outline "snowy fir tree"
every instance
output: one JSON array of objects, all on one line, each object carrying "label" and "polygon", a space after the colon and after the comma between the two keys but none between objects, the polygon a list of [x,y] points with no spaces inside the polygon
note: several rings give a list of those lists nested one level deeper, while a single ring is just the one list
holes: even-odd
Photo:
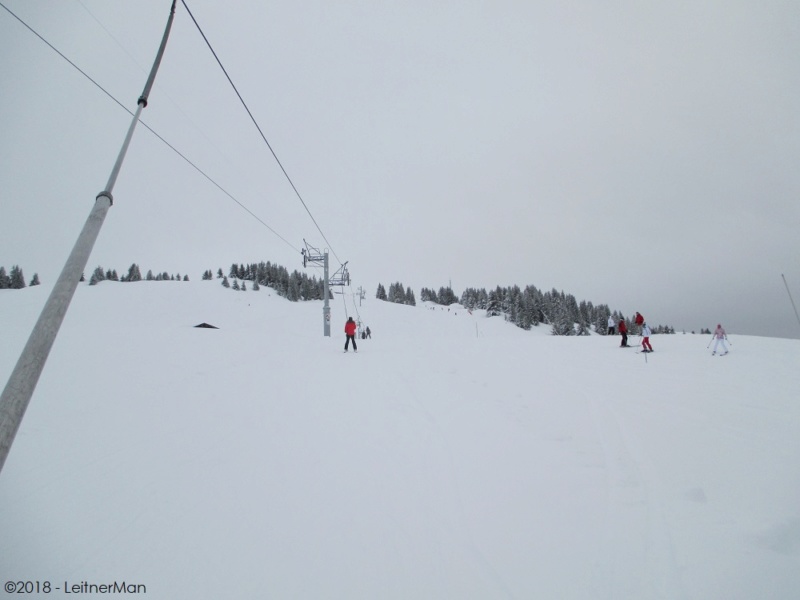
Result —
[{"label": "snowy fir tree", "polygon": [[34,273],[34,274],[29,284],[31,286],[33,286],[40,285],[40,281],[37,273]]},{"label": "snowy fir tree", "polygon": [[379,283],[378,286],[376,294],[376,298],[380,300],[387,300],[387,294],[385,289],[383,285]]},{"label": "snowy fir tree", "polygon": [[9,279],[10,277],[10,283],[9,287],[12,289],[22,289],[26,287],[23,271],[19,266],[16,265],[11,268]]},{"label": "snowy fir tree", "polygon": [[127,274],[123,276],[122,281],[130,282],[141,281],[142,277],[141,275],[140,268],[135,262],[129,268]]},{"label": "snowy fir tree", "polygon": [[294,277],[290,277],[288,284],[288,288],[286,292],[286,298],[292,301],[296,301],[300,300],[301,296],[301,290],[300,281]]},{"label": "snowy fir tree", "polygon": [[402,304],[407,304],[409,297],[405,288],[403,284],[399,282],[390,285],[387,297],[387,301]]},{"label": "snowy fir tree", "polygon": [[440,287],[437,295],[438,303],[443,305],[448,306],[452,304],[458,303],[458,298],[450,286],[445,287]]},{"label": "snowy fir tree", "polygon": [[106,275],[102,267],[98,266],[93,272],[88,285],[95,285],[101,281],[106,280]]},{"label": "snowy fir tree", "polygon": [[435,291],[424,287],[420,291],[420,300],[423,302],[432,302],[437,303],[437,297]]},{"label": "snowy fir tree", "polygon": [[226,288],[230,288],[231,287],[229,282],[227,276],[223,276],[222,282],[221,285]]}]

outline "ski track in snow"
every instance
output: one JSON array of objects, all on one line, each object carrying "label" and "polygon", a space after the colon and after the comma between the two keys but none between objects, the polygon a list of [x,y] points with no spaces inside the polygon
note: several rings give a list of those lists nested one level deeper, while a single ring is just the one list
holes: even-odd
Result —
[{"label": "ski track in snow", "polygon": [[483,577],[491,581],[495,593],[502,592],[503,596],[511,598],[513,594],[489,560],[478,547],[472,538],[469,522],[465,515],[460,485],[455,475],[456,471],[453,453],[443,429],[434,415],[418,398],[425,396],[425,390],[418,388],[403,371],[397,371],[396,375],[409,398],[424,417],[433,433],[429,442],[438,442],[440,452],[429,452],[430,456],[444,455],[446,464],[438,465],[428,473],[430,487],[446,486],[453,499],[455,510],[452,515],[437,515],[433,517],[445,528],[453,546],[462,548],[467,551],[469,563],[481,573]]},{"label": "ski track in snow", "polygon": [[630,449],[625,430],[615,412],[611,401],[598,400],[583,392],[596,422],[608,473],[608,551],[611,558],[612,587],[607,597],[612,598],[634,597],[650,586],[651,598],[681,599],[686,597],[675,562],[674,549],[669,534],[669,525],[664,508],[659,500],[660,490],[657,471],[648,463],[644,452]]}]

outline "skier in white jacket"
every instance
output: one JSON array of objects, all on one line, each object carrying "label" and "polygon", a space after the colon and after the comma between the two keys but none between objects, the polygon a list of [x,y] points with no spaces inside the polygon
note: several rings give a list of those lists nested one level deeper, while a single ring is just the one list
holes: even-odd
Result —
[{"label": "skier in white jacket", "polygon": [[641,327],[642,345],[642,352],[653,352],[653,349],[650,343],[649,339],[651,335],[651,330],[647,324],[643,323]]},{"label": "skier in white jacket", "polygon": [[726,344],[727,336],[725,330],[719,323],[714,333],[715,344],[711,355],[717,354],[717,349],[721,343],[723,351],[720,355],[724,355],[728,353],[728,349]]}]

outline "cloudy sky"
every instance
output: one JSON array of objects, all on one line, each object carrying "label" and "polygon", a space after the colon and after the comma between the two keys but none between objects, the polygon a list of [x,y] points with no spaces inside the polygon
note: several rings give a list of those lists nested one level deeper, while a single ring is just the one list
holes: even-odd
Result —
[{"label": "cloudy sky", "polygon": [[[113,195],[115,199],[88,265],[125,270],[133,261],[145,269],[200,276],[203,270],[266,259],[298,269],[303,239],[331,250],[334,265],[347,260],[354,284],[373,295],[378,283],[401,282],[415,290],[451,284],[455,290],[516,284],[558,289],[629,314],[640,310],[650,321],[692,331],[722,323],[732,332],[800,338],[800,328],[781,274],[800,302],[800,6],[795,0],[627,1],[329,1],[290,2],[186,0],[193,13],[303,199],[305,208],[255,128],[180,0],[170,41],[143,120],[202,171],[204,176],[144,127],[138,127]],[[132,117],[0,6],[0,265],[55,280],[98,194],[104,188]],[[0,0],[5,5],[133,112],[168,18],[170,0]]]}]

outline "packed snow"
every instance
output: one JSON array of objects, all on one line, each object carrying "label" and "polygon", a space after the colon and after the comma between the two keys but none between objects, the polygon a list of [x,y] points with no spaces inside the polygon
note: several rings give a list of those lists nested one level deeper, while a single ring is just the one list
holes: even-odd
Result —
[{"label": "packed snow", "polygon": [[[776,599],[798,598],[800,587],[800,340],[730,335],[731,352],[712,357],[707,335],[654,335],[652,355],[619,348],[619,336],[553,337],[545,325],[527,331],[457,306],[405,306],[347,295],[333,299],[332,337],[323,337],[322,302],[291,303],[270,290],[234,292],[213,281],[80,284],[0,478],[0,577],[3,582],[49,582],[60,593],[89,593],[91,585],[118,583],[144,585],[149,598],[263,598]],[[0,378],[6,382],[49,291],[45,285],[0,293],[3,327]],[[358,339],[358,352],[343,353],[347,315],[371,327],[372,339]],[[194,328],[205,321],[219,329]]]}]

